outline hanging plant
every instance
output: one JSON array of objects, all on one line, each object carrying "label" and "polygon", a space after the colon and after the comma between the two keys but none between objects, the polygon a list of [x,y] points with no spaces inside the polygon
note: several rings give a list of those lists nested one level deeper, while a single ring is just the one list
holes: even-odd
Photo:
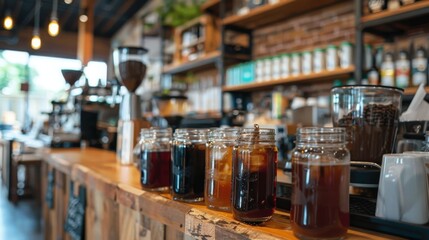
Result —
[{"label": "hanging plant", "polygon": [[190,0],[165,0],[164,2],[165,4],[159,8],[159,11],[163,25],[167,26],[176,27],[182,25],[191,20],[201,15],[200,8],[202,1],[196,0],[188,1]]}]

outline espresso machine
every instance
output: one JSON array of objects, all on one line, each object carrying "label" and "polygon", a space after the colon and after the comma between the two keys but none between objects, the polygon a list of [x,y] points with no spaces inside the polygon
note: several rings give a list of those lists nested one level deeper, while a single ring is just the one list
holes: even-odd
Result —
[{"label": "espresso machine", "polygon": [[150,126],[149,122],[143,119],[141,108],[141,99],[135,92],[145,78],[146,73],[147,49],[138,47],[130,47],[122,46],[115,49],[113,56],[113,61],[116,75],[119,81],[128,91],[127,93],[123,95],[123,99],[120,105],[117,133],[117,142],[116,155],[118,163],[125,165],[129,165],[133,163],[133,149],[137,142],[139,134],[141,128],[146,128]]},{"label": "espresso machine", "polygon": [[61,71],[66,83],[66,88],[60,96],[51,101],[52,107],[52,112],[42,112],[48,115],[48,128],[44,130],[44,134],[41,136],[46,145],[53,147],[74,147],[79,146],[80,138],[80,131],[79,127],[80,119],[80,111],[77,102],[77,96],[75,84],[81,77],[83,73],[83,70],[62,69]]}]

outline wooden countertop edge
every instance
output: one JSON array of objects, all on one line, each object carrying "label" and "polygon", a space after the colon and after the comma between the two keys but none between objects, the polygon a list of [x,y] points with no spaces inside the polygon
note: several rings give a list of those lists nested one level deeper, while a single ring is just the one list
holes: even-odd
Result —
[{"label": "wooden countertop edge", "polygon": [[[55,156],[47,155],[44,159],[56,169],[66,174],[69,174],[73,180],[86,184],[87,188],[100,190],[108,197],[125,206],[139,211],[140,213],[196,238],[211,237],[222,239],[296,239],[292,232],[288,223],[282,224],[282,222],[289,221],[286,213],[277,213],[273,216],[276,220],[267,222],[268,227],[260,226],[252,226],[236,221],[232,218],[230,213],[216,212],[207,208],[202,204],[186,204],[172,200],[168,193],[157,194],[159,193],[149,192],[126,183],[116,182],[101,174],[94,170],[97,165],[91,164],[87,166],[81,163],[67,163],[65,159],[55,158]],[[395,237],[375,232],[351,228],[353,229],[349,229],[347,239],[402,239]]]},{"label": "wooden countertop edge", "polygon": [[89,167],[78,164],[74,166],[73,167],[73,173],[76,175],[71,179],[76,178],[78,177],[76,176],[80,176],[80,178],[83,178],[85,183],[87,187],[87,189],[96,189],[100,191],[107,197],[112,200],[116,200],[117,196],[117,183],[111,181],[105,177],[100,174],[99,174],[89,168]]}]

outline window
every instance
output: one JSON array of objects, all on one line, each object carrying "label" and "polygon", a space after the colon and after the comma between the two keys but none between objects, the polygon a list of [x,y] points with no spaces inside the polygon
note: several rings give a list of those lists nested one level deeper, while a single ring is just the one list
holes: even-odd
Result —
[{"label": "window", "polygon": [[[67,88],[66,84],[60,69],[81,69],[81,61],[74,59],[57,58],[31,55],[25,52],[11,51],[0,51],[0,116],[3,116],[5,112],[12,113],[16,115],[16,121],[19,126],[24,126],[26,119],[26,114],[28,114],[28,119],[32,121],[48,117],[41,112],[49,112],[52,110],[51,101],[64,95]],[[85,76],[90,86],[96,86],[100,81],[102,85],[106,85],[107,67],[106,63],[93,61],[84,69],[84,76],[74,85],[81,86],[85,85]],[[28,79],[29,84],[28,105],[26,99],[26,94],[21,91],[21,83],[25,83]]]}]

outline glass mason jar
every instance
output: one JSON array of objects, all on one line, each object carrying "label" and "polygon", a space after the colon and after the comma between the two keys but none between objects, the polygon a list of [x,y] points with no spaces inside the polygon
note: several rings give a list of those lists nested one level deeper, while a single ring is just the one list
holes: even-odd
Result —
[{"label": "glass mason jar", "polygon": [[196,202],[203,201],[204,197],[205,163],[206,146],[209,130],[203,129],[188,129],[182,128],[175,131],[172,144],[172,190],[171,192],[174,200],[189,202]]},{"label": "glass mason jar", "polygon": [[278,151],[275,142],[275,130],[259,128],[256,124],[254,128],[246,128],[240,131],[236,144],[233,149],[232,182],[232,208],[234,218],[240,221],[247,222],[256,223],[268,221],[271,218],[274,211],[276,199],[276,187],[277,155]]},{"label": "glass mason jar", "polygon": [[139,143],[138,148],[140,159],[141,184],[144,189],[156,191],[163,191],[168,190],[170,186],[171,166],[171,147],[172,129],[168,128],[162,129],[153,128],[141,130],[141,140]]},{"label": "glass mason jar", "polygon": [[350,161],[350,154],[346,146],[346,132],[344,128],[324,128],[310,127],[308,128],[300,128],[297,132],[296,146],[292,153],[292,188],[291,211],[291,223],[292,229],[295,235],[300,238],[311,239],[335,239],[343,237],[346,233],[349,226],[349,183]]},{"label": "glass mason jar", "polygon": [[227,211],[231,211],[231,185],[232,163],[232,157],[233,147],[238,136],[239,128],[223,128],[221,129],[214,129],[209,134],[206,153],[206,174],[205,197],[205,203],[208,208],[216,210]]}]

